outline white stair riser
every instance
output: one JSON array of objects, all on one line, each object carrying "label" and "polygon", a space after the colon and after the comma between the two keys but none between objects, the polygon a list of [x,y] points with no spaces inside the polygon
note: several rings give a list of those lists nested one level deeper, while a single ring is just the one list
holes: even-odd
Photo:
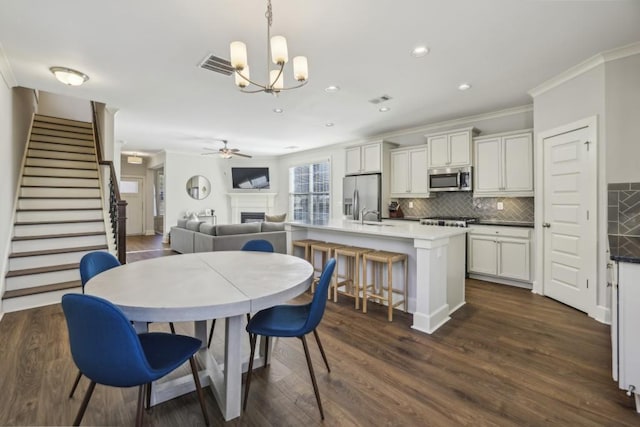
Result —
[{"label": "white stair riser", "polygon": [[96,188],[93,189],[89,188],[76,189],[78,188],[63,188],[41,187],[21,187],[20,192],[20,197],[71,197],[69,198],[78,197],[101,197],[100,189]]},{"label": "white stair riser", "polygon": [[64,187],[99,187],[99,180],[97,179],[64,178],[36,177],[23,177],[22,181],[22,185],[39,186]]},{"label": "white stair riser", "polygon": [[58,151],[79,153],[90,154],[95,154],[95,149],[92,147],[69,145],[52,143],[33,141],[29,143],[29,149],[39,149],[51,151]]},{"label": "white stair riser", "polygon": [[43,159],[35,158],[26,158],[26,166],[39,166],[59,168],[68,168],[91,169],[97,169],[97,164],[94,162],[58,160]]},{"label": "white stair riser", "polygon": [[96,161],[95,155],[91,154],[73,153],[63,152],[59,151],[55,151],[39,150],[30,148],[28,151],[28,157],[40,157],[56,159],[74,160],[92,162]]},{"label": "white stair riser", "polygon": [[80,220],[103,219],[103,214],[102,210],[81,210],[77,211],[44,211],[22,212],[16,212],[16,222],[56,221],[69,220]]},{"label": "white stair riser", "polygon": [[52,142],[65,144],[78,146],[89,147],[93,147],[95,146],[93,141],[89,141],[80,139],[76,139],[68,138],[53,136],[42,135],[32,134],[31,141],[36,142],[34,141],[43,142]]},{"label": "white stair riser", "polygon": [[38,128],[42,128],[54,130],[61,131],[73,132],[88,135],[93,135],[91,128],[81,127],[71,124],[54,123],[48,122],[41,120],[35,120],[33,126]]},{"label": "white stair riser", "polygon": [[53,208],[57,209],[70,208],[101,208],[101,199],[19,199],[18,206],[19,209],[42,209]]},{"label": "white stair riser", "polygon": [[98,172],[91,170],[69,169],[56,169],[50,168],[30,167],[26,166],[24,173],[25,175],[42,176],[70,177],[94,178],[98,178]]},{"label": "white stair riser", "polygon": [[11,246],[11,252],[25,252],[67,248],[72,247],[78,247],[102,245],[106,245],[106,237],[103,233],[102,235],[57,238],[30,240],[18,241],[12,241]]},{"label": "white stair riser", "polygon": [[81,287],[71,288],[63,290],[37,294],[7,299],[2,301],[2,309],[5,313],[28,309],[32,308],[60,303],[62,296],[68,293],[81,293]]},{"label": "white stair riser", "polygon": [[38,286],[48,285],[56,283],[80,280],[79,268],[61,271],[53,272],[19,276],[6,278],[6,290],[9,291],[23,289]]},{"label": "white stair riser", "polygon": [[27,236],[38,236],[54,234],[82,233],[95,232],[104,232],[104,222],[88,222],[86,223],[52,224],[24,225],[18,225],[14,226],[14,234],[16,237]]},{"label": "white stair riser", "polygon": [[93,251],[83,251],[79,252],[73,252],[58,254],[41,255],[35,256],[11,258],[9,260],[9,271],[13,271],[34,268],[79,263],[82,257],[86,254]]}]

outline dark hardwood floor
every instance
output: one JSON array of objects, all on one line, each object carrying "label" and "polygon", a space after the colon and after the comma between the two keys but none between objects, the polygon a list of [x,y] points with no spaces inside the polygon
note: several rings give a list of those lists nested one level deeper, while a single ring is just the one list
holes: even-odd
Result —
[{"label": "dark hardwood floor", "polygon": [[[440,426],[477,425],[516,426],[530,425],[593,426],[640,426],[640,415],[636,414],[633,403],[612,379],[609,328],[566,306],[522,289],[468,279],[465,306],[456,312],[450,321],[431,336],[410,330],[411,316],[397,311],[391,324],[387,322],[384,308],[372,304],[368,315],[355,311],[349,298],[341,297],[339,304],[329,303],[319,330],[332,370],[328,374],[313,339],[309,342],[326,417],[321,423],[300,342],[295,339],[279,339],[274,346],[272,364],[267,368],[257,370],[253,378],[247,411],[238,419],[226,424],[234,426],[388,426]],[[59,304],[5,315],[0,322],[0,425],[64,425],[72,423],[88,381],[82,381],[74,399],[66,399],[76,371],[69,352],[65,322]],[[117,389],[98,386],[85,415],[84,425],[132,425],[135,417],[136,389]],[[166,426],[202,425],[203,421],[195,393],[153,407],[145,416],[145,425]],[[131,240],[129,261],[171,254],[157,238],[139,238]],[[225,424],[210,391],[206,389],[205,397],[213,426]],[[153,327],[166,330],[166,324]]]}]

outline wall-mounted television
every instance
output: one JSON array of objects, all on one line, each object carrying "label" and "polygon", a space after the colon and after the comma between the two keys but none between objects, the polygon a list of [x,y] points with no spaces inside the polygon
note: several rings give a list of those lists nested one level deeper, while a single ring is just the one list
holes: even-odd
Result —
[{"label": "wall-mounted television", "polygon": [[270,189],[269,168],[267,167],[231,167],[232,187],[234,189],[241,189],[245,190],[250,189]]}]

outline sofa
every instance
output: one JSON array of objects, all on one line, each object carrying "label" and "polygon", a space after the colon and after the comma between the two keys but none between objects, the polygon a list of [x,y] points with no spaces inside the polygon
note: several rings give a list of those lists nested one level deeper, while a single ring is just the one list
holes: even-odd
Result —
[{"label": "sofa", "polygon": [[171,249],[180,253],[208,252],[215,251],[240,250],[247,241],[257,239],[263,239],[271,242],[276,253],[287,253],[286,240],[286,233],[284,229],[284,223],[260,222],[237,224],[214,225],[203,221],[195,220],[179,219],[177,225],[171,228],[170,235],[170,245]]}]

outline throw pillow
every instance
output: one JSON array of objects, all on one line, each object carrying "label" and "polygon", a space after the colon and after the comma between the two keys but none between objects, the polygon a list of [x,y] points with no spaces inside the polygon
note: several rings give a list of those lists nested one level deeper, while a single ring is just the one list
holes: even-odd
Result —
[{"label": "throw pillow", "polygon": [[270,222],[284,222],[286,218],[287,213],[282,213],[284,214],[274,215],[265,215],[265,221]]}]

